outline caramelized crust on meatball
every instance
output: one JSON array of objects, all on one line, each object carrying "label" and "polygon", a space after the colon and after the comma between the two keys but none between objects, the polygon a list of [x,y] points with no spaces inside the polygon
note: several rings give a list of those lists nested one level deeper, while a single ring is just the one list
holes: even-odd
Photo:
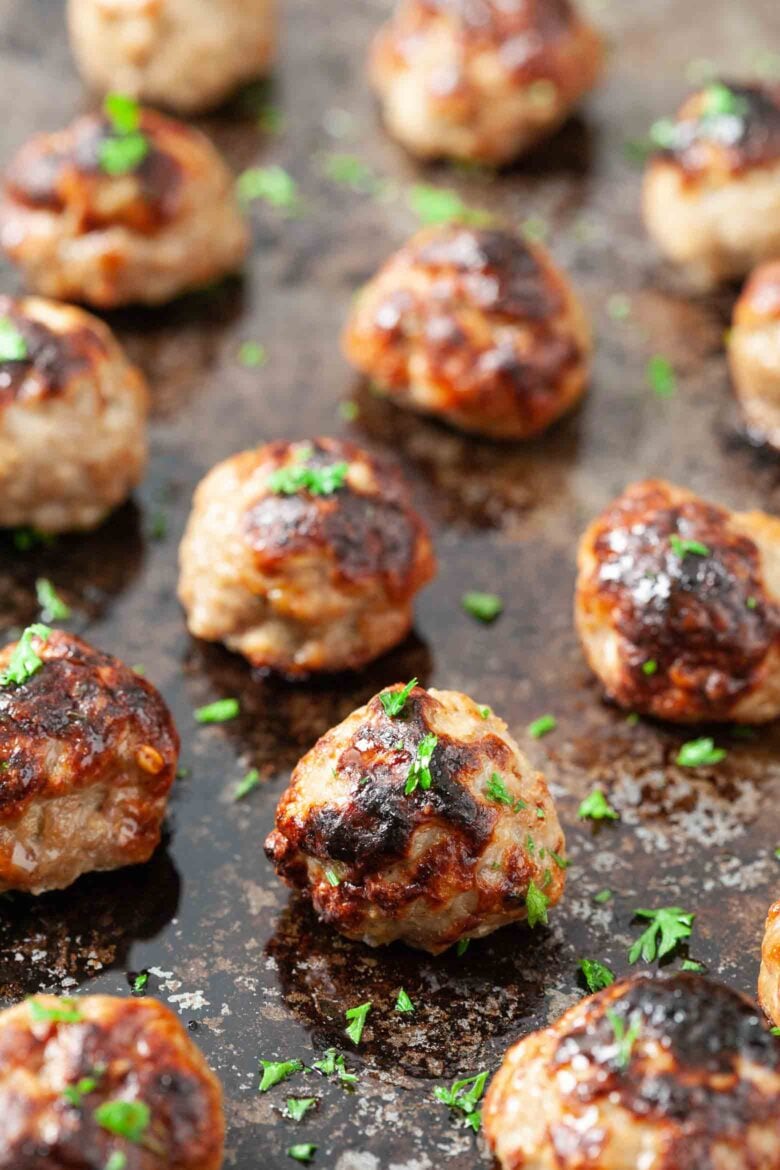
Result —
[{"label": "caramelized crust on meatball", "polygon": [[346,936],[374,946],[399,940],[437,955],[463,938],[479,938],[528,915],[528,896],[551,906],[559,901],[565,884],[564,837],[542,773],[535,773],[502,721],[461,693],[413,688],[399,715],[389,715],[383,704],[402,690],[397,686],[377,696],[320,739],[298,765],[277,810],[276,827],[266,840],[266,852],[283,880],[307,893],[320,916]]},{"label": "caramelized crust on meatball", "polygon": [[653,479],[630,486],[586,531],[580,544],[576,605],[576,622],[590,666],[601,679],[610,697],[627,709],[674,721],[729,720],[751,723],[765,722],[780,715],[780,521],[761,512],[736,513],[708,503],[687,490]]},{"label": "caramelized crust on meatball", "polygon": [[345,329],[343,344],[347,359],[402,405],[439,417],[464,430],[496,438],[517,439],[538,434],[574,405],[587,386],[590,340],[588,324],[578,300],[546,251],[508,231],[449,224],[421,231],[391,257],[360,295]]},{"label": "caramelized crust on meatball", "polygon": [[488,1090],[483,1111],[484,1130],[503,1170],[686,1170],[776,1170],[780,1167],[780,1039],[772,1036],[749,999],[702,976],[679,975],[664,979],[638,977],[614,985],[572,1007],[552,1026],[526,1037],[510,1048]]},{"label": "caramelized crust on meatball", "polygon": [[147,457],[146,426],[148,394],[144,377],[129,361],[105,323],[74,307],[31,298],[16,300],[0,295],[0,322],[11,357],[0,358],[0,526],[30,526],[45,532],[91,528],[100,523],[111,510],[125,500],[143,475]]},{"label": "caramelized crust on meatball", "polygon": [[146,153],[130,170],[117,173],[107,151],[119,140],[109,116],[86,115],[61,132],[36,136],[21,149],[6,171],[5,193],[0,208],[0,243],[34,290],[48,296],[83,301],[105,309],[132,302],[158,303],[236,270],[248,248],[248,234],[235,197],[233,179],[221,157],[203,135],[191,128],[147,110],[141,111],[138,132],[146,144]]},{"label": "caramelized crust on meatball", "polygon": [[780,262],[776,261],[761,266],[752,274],[735,306],[732,328],[729,335],[728,354],[733,383],[750,432],[780,450]]},{"label": "caramelized crust on meatball", "polygon": [[380,97],[388,130],[412,153],[425,157],[447,156],[497,164],[506,163],[558,128],[578,101],[596,83],[602,68],[603,50],[598,34],[578,17],[570,0],[400,0],[394,16],[376,36],[370,62],[370,78]]},{"label": "caramelized crust on meatball", "polygon": [[715,83],[688,98],[672,123],[662,123],[665,146],[653,156],[645,178],[644,209],[647,228],[669,260],[686,265],[704,285],[745,275],[757,263],[780,256],[780,87]]},{"label": "caramelized crust on meatball", "polygon": [[[158,844],[168,795],[176,770],[180,742],[170,714],[156,688],[116,659],[93,648],[74,635],[37,626],[26,631],[20,643],[8,644],[0,655],[0,891],[15,889],[35,894],[68,886],[85,872],[111,869],[148,860]],[[20,654],[34,669],[20,671],[24,681],[15,681]]]},{"label": "caramelized crust on meatball", "polygon": [[87,82],[99,92],[118,91],[184,113],[192,113],[218,105],[241,85],[266,71],[275,47],[275,23],[274,0],[68,0],[68,16],[71,44],[80,72]]},{"label": "caramelized crust on meatball", "polygon": [[43,994],[0,1013],[0,1170],[106,1170],[110,1166],[141,1170],[218,1170],[222,1163],[225,1126],[220,1085],[177,1017],[166,1007],[152,999],[123,999],[99,995],[67,999]]},{"label": "caramelized crust on meatball", "polygon": [[190,632],[197,637],[224,643],[254,664],[291,675],[358,668],[383,653],[407,636],[413,621],[413,596],[435,575],[436,563],[425,525],[411,506],[409,490],[399,471],[350,443],[325,437],[309,442],[276,442],[229,458],[212,469],[195,492],[193,510],[181,546],[179,596],[186,611]]},{"label": "caramelized crust on meatball", "polygon": [[776,902],[769,910],[762,950],[762,960],[758,987],[760,1003],[769,1018],[775,1025],[780,1026],[780,902]]}]

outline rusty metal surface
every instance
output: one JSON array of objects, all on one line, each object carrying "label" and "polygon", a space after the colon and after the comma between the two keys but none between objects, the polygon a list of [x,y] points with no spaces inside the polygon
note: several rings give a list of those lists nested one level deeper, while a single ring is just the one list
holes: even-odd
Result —
[{"label": "rusty metal surface", "polygon": [[[430,1097],[435,1080],[495,1067],[509,1041],[555,1016],[581,994],[575,966],[583,954],[626,972],[634,907],[677,904],[698,913],[689,953],[729,983],[753,994],[764,914],[779,882],[780,732],[770,727],[750,739],[717,733],[729,756],[715,768],[685,771],[672,761],[683,734],[650,722],[633,725],[603,702],[579,652],[570,617],[576,538],[588,519],[632,478],[657,472],[727,504],[780,512],[778,462],[740,438],[721,347],[733,295],[689,296],[682,279],[659,264],[638,223],[639,176],[622,148],[683,95],[692,58],[712,58],[727,75],[745,75],[780,35],[775,0],[593,4],[594,15],[613,40],[608,79],[581,116],[531,159],[492,182],[439,168],[420,171],[382,135],[364,84],[361,65],[370,34],[388,7],[384,0],[286,0],[286,45],[272,100],[285,111],[286,130],[271,138],[236,109],[203,122],[235,167],[278,161],[298,178],[305,203],[297,219],[260,206],[253,211],[256,245],[244,279],[157,312],[117,315],[112,322],[154,386],[153,466],[137,497],[98,533],[25,554],[0,545],[0,622],[7,637],[36,615],[34,579],[49,576],[75,611],[70,627],[132,664],[140,663],[167,697],[180,727],[187,775],[175,784],[165,845],[147,867],[85,879],[63,894],[0,903],[0,996],[4,1005],[36,990],[128,992],[127,973],[152,968],[149,992],[178,1007],[224,1082],[229,1123],[228,1164],[241,1170],[292,1165],[284,1151],[296,1140],[318,1144],[315,1165],[343,1170],[468,1170],[486,1158],[480,1143]],[[547,931],[510,928],[455,956],[432,959],[395,947],[377,953],[335,937],[288,897],[264,860],[261,846],[292,765],[317,736],[383,685],[414,674],[429,684],[463,689],[504,716],[554,786],[573,861],[566,894]],[[189,640],[175,598],[177,546],[195,482],[215,461],[253,441],[320,433],[344,434],[400,458],[435,532],[442,572],[420,601],[415,637],[362,675],[295,686],[254,678],[239,659]],[[400,412],[358,388],[338,354],[337,335],[354,289],[415,226],[402,197],[381,201],[327,181],[316,156],[333,150],[353,153],[402,188],[420,179],[457,187],[469,202],[520,220],[543,216],[554,255],[570,270],[593,316],[598,342],[592,390],[580,410],[541,441],[509,448],[476,441]],[[85,98],[70,65],[59,0],[0,0],[1,157],[38,129],[57,127],[83,106]],[[352,1094],[311,1073],[262,1097],[256,1092],[258,1058],[315,1060],[328,1045],[351,1048],[343,1033],[345,1009],[370,999],[374,1005],[360,1048],[347,1054],[360,1082]],[[465,587],[498,590],[507,608],[495,626],[480,626],[461,611],[458,598]],[[576,821],[577,803],[596,781],[604,785],[623,820],[598,827]],[[680,372],[677,394],[662,401],[645,385],[645,362],[654,353],[666,354]],[[241,698],[242,716],[221,727],[197,727],[192,708],[227,694]],[[281,1115],[287,1089],[320,1098],[317,1110],[298,1126]],[[269,361],[260,371],[241,367],[236,352],[246,338],[266,344]],[[240,804],[230,801],[231,788],[251,765],[260,769],[263,784]],[[529,719],[554,711],[559,729],[537,743],[524,734]],[[616,291],[631,297],[631,318],[613,321],[606,304]],[[419,1006],[413,1017],[392,1011],[400,985]],[[347,424],[337,405],[353,395],[361,415]],[[168,519],[163,539],[151,537],[160,508]],[[616,892],[608,905],[591,900],[605,886]],[[1,290],[15,290],[15,276],[3,268]]]}]

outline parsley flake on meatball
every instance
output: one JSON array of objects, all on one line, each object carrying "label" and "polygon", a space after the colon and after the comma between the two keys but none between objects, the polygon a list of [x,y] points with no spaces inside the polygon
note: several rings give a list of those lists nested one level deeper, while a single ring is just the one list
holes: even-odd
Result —
[{"label": "parsley flake on meatball", "polygon": [[266,841],[266,852],[282,879],[308,896],[321,918],[348,937],[375,946],[396,941],[436,954],[465,939],[482,937],[509,923],[526,919],[531,927],[547,921],[547,910],[562,897],[565,880],[564,837],[543,775],[535,771],[501,720],[460,692],[425,690],[412,683],[387,689],[322,737],[298,764],[277,809],[276,826]]},{"label": "parsley flake on meatball", "polygon": [[198,487],[180,551],[179,597],[186,611],[189,631],[197,637],[222,643],[245,656],[253,665],[292,675],[359,668],[401,642],[412,628],[414,595],[435,575],[436,564],[426,527],[412,507],[409,489],[398,470],[348,442],[320,437],[310,442],[275,442],[231,457],[213,468]]},{"label": "parsley flake on meatball", "polygon": [[737,513],[707,502],[693,493],[658,479],[633,484],[591,524],[580,541],[575,611],[577,625],[588,662],[613,700],[630,710],[681,723],[709,720],[759,724],[780,716],[780,577],[779,572],[780,520],[761,512]]},{"label": "parsley flake on meatball", "polygon": [[82,874],[146,862],[159,844],[168,793],[175,777],[180,742],[168,708],[153,686],[117,659],[91,647],[73,634],[35,624],[0,652],[0,889],[38,893],[67,887]]},{"label": "parsley flake on meatball", "polygon": [[617,983],[575,1005],[551,1026],[525,1037],[509,1049],[488,1090],[483,1109],[484,1132],[503,1170],[709,1170],[780,1170],[780,1039],[771,1035],[751,1001],[723,985],[697,975],[680,974],[667,978],[638,977]]},{"label": "parsley flake on meatball", "polygon": [[491,164],[508,163],[559,127],[600,76],[604,52],[598,34],[578,16],[571,0],[399,0],[395,13],[376,36],[370,60],[370,78],[379,97],[387,130],[413,154],[424,157],[448,157]]},{"label": "parsley flake on meatball", "polygon": [[77,308],[35,298],[13,299],[0,295],[0,527],[28,526],[47,533],[93,528],[126,499],[143,474],[147,453],[146,428],[148,393],[143,375],[130,362],[105,323]]},{"label": "parsley flake on meatball", "polygon": [[347,359],[398,404],[439,418],[462,430],[499,439],[523,439],[540,433],[576,404],[587,386],[591,346],[588,320],[565,275],[558,269],[545,249],[510,231],[451,223],[422,230],[393,255],[359,294],[345,330],[343,344]]},{"label": "parsley flake on meatball", "polygon": [[198,130],[139,107],[130,99],[114,93],[107,98],[103,113],[83,116],[62,131],[38,135],[25,144],[8,166],[0,212],[0,243],[12,262],[20,268],[31,290],[46,296],[83,302],[105,309],[136,302],[156,304],[230,274],[241,265],[248,247],[248,231],[236,199],[233,176],[211,143]]}]

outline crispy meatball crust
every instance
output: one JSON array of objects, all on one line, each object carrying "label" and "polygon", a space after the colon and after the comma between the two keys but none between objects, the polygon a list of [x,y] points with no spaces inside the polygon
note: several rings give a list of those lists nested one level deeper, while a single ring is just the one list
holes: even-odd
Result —
[{"label": "crispy meatball crust", "polygon": [[599,35],[578,17],[570,0],[400,0],[393,18],[381,29],[374,42],[369,68],[371,81],[379,96],[386,124],[391,134],[413,154],[423,157],[446,156],[492,164],[508,163],[561,125],[582,96],[594,86],[602,70],[603,50]]},{"label": "crispy meatball crust", "polygon": [[671,129],[670,146],[654,154],[645,176],[643,200],[645,222],[649,232],[667,258],[685,266],[704,287],[746,275],[757,263],[780,256],[780,87],[732,85],[723,88],[733,96],[726,106],[735,112],[712,113],[713,93],[723,92],[718,85],[693,94],[682,106]]},{"label": "crispy meatball crust", "polygon": [[89,85],[98,92],[118,91],[188,115],[218,105],[243,83],[266,72],[275,48],[275,0],[68,0],[68,16],[71,44],[80,72]]},{"label": "crispy meatball crust", "polygon": [[390,259],[360,294],[346,327],[342,344],[348,360],[402,405],[439,417],[461,429],[499,439],[522,439],[540,433],[575,404],[586,388],[591,344],[587,319],[565,276],[542,247],[528,243],[510,231],[449,224],[420,231]]},{"label": "crispy meatball crust", "polygon": [[780,450],[780,260],[762,265],[752,274],[736,304],[728,344],[728,356],[734,387],[750,432]]},{"label": "crispy meatball crust", "polygon": [[108,175],[101,167],[101,149],[113,133],[108,117],[88,114],[60,132],[35,136],[19,151],[6,172],[4,195],[0,206],[0,243],[12,261],[21,268],[30,287],[45,296],[85,302],[104,309],[135,302],[159,303],[232,272],[240,266],[248,247],[248,231],[235,199],[233,177],[208,139],[192,128],[147,109],[141,113],[140,130],[150,145],[146,157],[130,174]]},{"label": "crispy meatball crust", "polygon": [[[524,1038],[510,1048],[488,1090],[483,1111],[484,1133],[503,1170],[757,1170],[780,1169],[780,1040],[770,1034],[751,1001],[723,985],[695,975],[677,975],[667,979],[640,977],[618,983],[572,1007],[552,1026]],[[620,1030],[634,1036],[633,1044],[618,1043]]]},{"label": "crispy meatball crust", "polygon": [[[310,443],[276,442],[229,458],[212,469],[195,492],[193,509],[181,546],[179,596],[187,615],[189,631],[198,638],[223,642],[255,665],[291,675],[359,668],[403,640],[413,625],[413,596],[435,575],[436,563],[425,525],[411,506],[409,490],[399,471],[348,442],[320,437]],[[314,469],[331,468],[343,462],[349,466],[343,487],[324,496],[303,489],[287,496],[273,491],[274,474],[303,464]]]},{"label": "crispy meatball crust", "polygon": [[[710,504],[688,491],[657,479],[633,484],[590,525],[580,541],[575,609],[576,622],[589,664],[602,681],[609,696],[624,708],[681,723],[704,720],[760,723],[780,716],[780,521],[762,512],[738,513]],[[682,556],[674,549],[678,539],[705,546],[706,556],[683,548]]]},{"label": "crispy meatball crust", "polygon": [[[21,890],[36,894],[66,887],[86,872],[111,869],[147,861],[159,843],[167,796],[175,776],[180,741],[165,702],[153,686],[114,657],[94,649],[73,634],[52,630],[46,639],[33,635],[31,645],[43,664],[25,682],[0,684],[0,890]],[[8,669],[16,644],[12,642],[0,652],[0,677]]]},{"label": "crispy meatball crust", "polygon": [[758,989],[760,1002],[765,1012],[775,1025],[780,1026],[780,900],[770,908],[767,919],[762,951],[762,959]]},{"label": "crispy meatball crust", "polygon": [[[106,1170],[113,1157],[129,1170],[220,1170],[225,1131],[221,1086],[176,1016],[167,1007],[152,999],[126,999],[97,995],[66,999],[43,994],[0,1013],[0,1170]],[[148,1107],[149,1121],[138,1142],[111,1132],[95,1119],[103,1105],[122,1101]],[[46,1015],[73,1017],[72,1023],[47,1019]],[[94,1087],[84,1093],[84,1082],[94,1082]]]},{"label": "crispy meatball crust", "polygon": [[147,457],[146,424],[149,394],[142,373],[130,363],[109,328],[103,322],[77,308],[33,298],[16,300],[0,295],[0,321],[10,325],[23,339],[27,355],[17,360],[0,360],[0,526],[28,525],[50,533],[94,527],[126,499],[143,475]]},{"label": "crispy meatball crust", "polygon": [[[556,905],[565,885],[563,833],[542,773],[535,772],[500,718],[481,715],[481,709],[463,693],[414,688],[400,716],[389,717],[378,695],[321,738],[297,766],[277,809],[276,827],[266,841],[266,853],[285,882],[304,891],[320,916],[343,934],[373,946],[400,940],[436,955],[464,938],[480,938],[507,924],[527,917],[526,899],[531,881]],[[438,738],[430,763],[431,787],[405,794],[407,779],[421,741],[431,734]],[[488,795],[488,787],[495,772],[503,783],[506,804]]]}]

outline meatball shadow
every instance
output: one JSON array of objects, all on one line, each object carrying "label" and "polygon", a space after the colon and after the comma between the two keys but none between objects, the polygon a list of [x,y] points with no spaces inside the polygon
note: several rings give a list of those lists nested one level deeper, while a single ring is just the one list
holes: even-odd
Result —
[{"label": "meatball shadow", "polygon": [[[360,1045],[360,1058],[370,1065],[409,1078],[454,1077],[467,1070],[497,1063],[509,1038],[545,1023],[545,992],[550,970],[561,966],[560,948],[552,934],[515,925],[473,943],[461,958],[452,950],[436,958],[396,943],[376,950],[344,938],[317,920],[308,904],[294,895],[278,920],[265,954],[274,961],[284,1002],[294,1017],[310,1030],[316,1048],[344,1047],[345,1010],[371,1000],[372,1007]],[[415,1006],[414,1013],[400,1014],[394,1009],[400,988],[405,990]]]},{"label": "meatball shadow", "polygon": [[593,126],[580,113],[574,113],[553,135],[540,141],[527,153],[503,169],[501,173],[504,177],[554,177],[564,176],[586,179],[592,170],[595,140]]},{"label": "meatball shadow", "polygon": [[87,874],[67,889],[36,897],[20,894],[3,895],[0,922],[0,999],[16,1001],[45,987],[55,988],[81,984],[111,968],[125,968],[130,950],[137,941],[154,939],[178,913],[182,882],[165,842],[147,863],[110,872]]}]

